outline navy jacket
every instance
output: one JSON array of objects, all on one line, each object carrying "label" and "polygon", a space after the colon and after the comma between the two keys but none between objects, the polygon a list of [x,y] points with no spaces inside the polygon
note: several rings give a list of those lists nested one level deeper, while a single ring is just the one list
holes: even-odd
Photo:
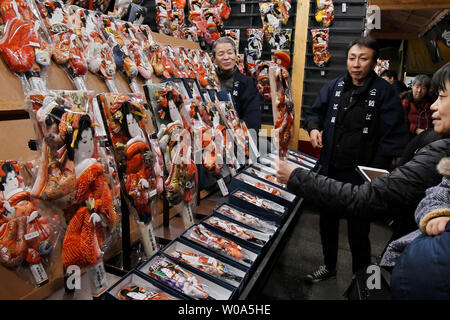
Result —
[{"label": "navy jacket", "polygon": [[[380,167],[386,160],[401,156],[402,152],[408,141],[408,130],[405,124],[405,117],[398,94],[391,85],[381,78],[376,77],[366,92],[360,97],[365,106],[364,125],[361,130],[362,140],[361,145],[365,148],[358,165]],[[321,174],[328,175],[329,163],[332,156],[335,126],[340,102],[340,98],[344,88],[344,75],[332,80],[323,86],[311,107],[303,110],[308,132],[314,129],[323,130],[322,141],[323,145],[319,161],[322,166]]]},{"label": "navy jacket", "polygon": [[427,300],[432,299],[446,300],[450,299],[450,222],[448,222],[445,231],[441,234],[433,237],[422,234],[413,241],[405,250],[402,254],[393,270],[391,280],[392,295],[393,299],[406,299],[410,300],[423,299]]},{"label": "navy jacket", "polygon": [[251,128],[256,130],[256,133],[258,133],[261,127],[261,107],[260,96],[254,80],[253,78],[243,75],[241,72],[237,71],[234,76],[234,80],[233,89],[231,93],[235,102],[236,108],[240,119],[244,121],[249,129]]}]

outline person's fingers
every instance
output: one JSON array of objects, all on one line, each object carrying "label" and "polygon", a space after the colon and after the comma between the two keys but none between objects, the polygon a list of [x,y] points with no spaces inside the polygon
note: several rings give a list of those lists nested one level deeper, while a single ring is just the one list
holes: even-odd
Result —
[{"label": "person's fingers", "polygon": [[444,232],[446,227],[446,225],[448,221],[449,220],[441,220],[438,225],[437,230],[438,234],[440,234]]}]

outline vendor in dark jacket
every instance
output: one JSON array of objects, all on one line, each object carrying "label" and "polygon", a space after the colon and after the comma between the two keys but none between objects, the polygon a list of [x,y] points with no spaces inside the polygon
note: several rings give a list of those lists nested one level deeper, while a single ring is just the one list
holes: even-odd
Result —
[{"label": "vendor in dark jacket", "polygon": [[221,37],[213,45],[212,51],[219,79],[220,90],[226,90],[230,91],[235,102],[240,119],[244,121],[249,129],[255,129],[257,134],[261,126],[261,109],[260,96],[257,88],[255,84],[255,80],[242,74],[239,70],[236,64],[237,60],[237,52],[234,40],[228,37]]},{"label": "vendor in dark jacket", "polygon": [[[445,84],[446,91],[441,90],[439,99],[432,105],[434,130],[445,137],[429,144],[416,152],[414,156],[409,162],[397,168],[389,174],[380,176],[368,183],[360,185],[338,181],[322,175],[295,167],[285,162],[280,162],[276,178],[282,183],[286,183],[289,190],[317,205],[343,213],[343,217],[357,217],[367,219],[378,219],[396,217],[409,217],[413,220],[415,210],[419,202],[425,195],[426,189],[439,184],[442,178],[436,170],[436,166],[442,158],[450,156],[450,115],[450,108],[445,109],[443,102],[450,94],[450,63],[448,63],[437,71],[433,80],[433,86],[441,88]],[[415,230],[413,223],[411,228],[402,230],[393,238],[398,238],[410,232]],[[329,215],[337,213],[328,212]],[[450,106],[447,102],[445,106]]]},{"label": "vendor in dark jacket", "polygon": [[[391,85],[377,76],[373,69],[377,61],[378,51],[376,41],[369,38],[360,38],[349,44],[347,55],[347,73],[327,83],[320,91],[313,105],[303,111],[313,147],[321,149],[319,162],[322,166],[321,174],[343,182],[349,182],[356,185],[364,182],[355,169],[359,165],[388,169],[393,158],[400,156],[408,141],[408,133],[399,96]],[[308,275],[307,279],[313,282],[321,281],[335,275],[337,259],[339,227],[339,216],[323,212],[320,216],[320,231],[325,265]],[[354,273],[371,264],[371,250],[369,236],[371,222],[355,217],[348,218],[348,237],[352,255],[352,269]]]}]

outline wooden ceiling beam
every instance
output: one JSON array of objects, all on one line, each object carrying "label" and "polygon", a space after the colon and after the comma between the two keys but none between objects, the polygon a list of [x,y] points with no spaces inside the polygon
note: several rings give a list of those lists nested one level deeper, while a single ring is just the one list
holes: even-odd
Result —
[{"label": "wooden ceiling beam", "polygon": [[413,33],[409,33],[399,32],[398,33],[394,32],[371,31],[369,36],[375,39],[392,40],[414,40],[419,39],[417,34]]},{"label": "wooden ceiling beam", "polygon": [[449,5],[448,0],[425,0],[427,1],[419,0],[368,0],[368,5],[374,5],[378,6],[382,10],[409,10],[430,9],[448,9]]},{"label": "wooden ceiling beam", "polygon": [[430,20],[423,30],[419,33],[419,37],[421,37],[427,32],[430,30],[450,13],[450,9],[445,9],[435,14]]}]

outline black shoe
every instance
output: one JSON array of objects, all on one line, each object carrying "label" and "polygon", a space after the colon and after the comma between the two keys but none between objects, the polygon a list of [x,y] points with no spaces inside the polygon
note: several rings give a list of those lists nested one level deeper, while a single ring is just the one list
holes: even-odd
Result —
[{"label": "black shoe", "polygon": [[319,282],[336,276],[336,270],[332,270],[332,271],[326,269],[326,266],[322,265],[315,271],[311,273],[306,276],[306,280],[313,283]]}]

